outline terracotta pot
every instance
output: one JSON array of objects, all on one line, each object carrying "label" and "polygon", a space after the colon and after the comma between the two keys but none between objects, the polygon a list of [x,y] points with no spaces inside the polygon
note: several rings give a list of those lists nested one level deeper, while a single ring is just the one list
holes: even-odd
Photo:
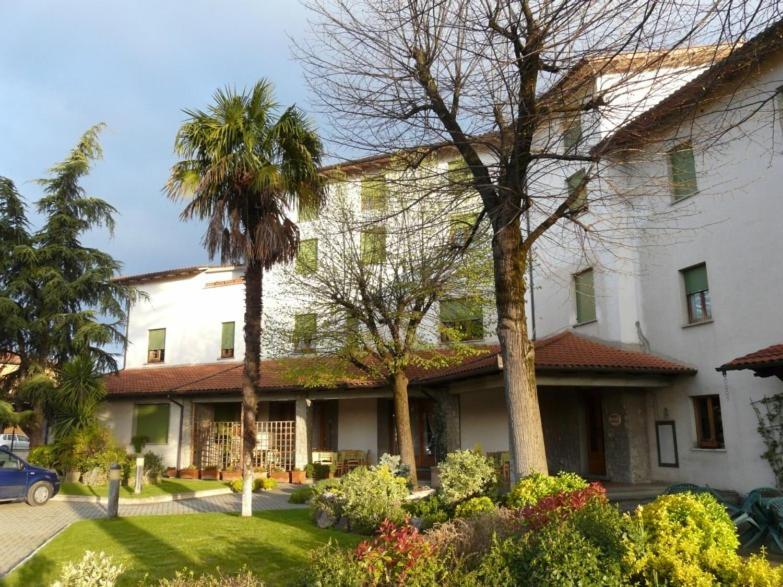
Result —
[{"label": "terracotta pot", "polygon": [[168,467],[165,472],[165,476],[169,478],[173,478],[177,476],[177,471],[176,467]]},{"label": "terracotta pot", "polygon": [[279,481],[286,482],[290,482],[290,476],[288,471],[273,470],[271,473],[271,478]]},{"label": "terracotta pot", "polygon": [[199,473],[198,469],[180,469],[178,472],[178,477],[184,479],[198,479]]},{"label": "terracotta pot", "polygon": [[221,479],[225,481],[232,481],[242,479],[242,471],[228,470],[230,471],[221,471]]},{"label": "terracotta pot", "polygon": [[298,484],[302,484],[306,481],[306,476],[305,471],[301,470],[292,470],[290,474],[291,483]]},{"label": "terracotta pot", "polygon": [[217,467],[208,467],[201,470],[201,479],[206,480],[218,480],[220,472]]},{"label": "terracotta pot", "polygon": [[254,478],[257,479],[264,479],[268,478],[269,474],[266,470],[255,470],[254,473]]}]

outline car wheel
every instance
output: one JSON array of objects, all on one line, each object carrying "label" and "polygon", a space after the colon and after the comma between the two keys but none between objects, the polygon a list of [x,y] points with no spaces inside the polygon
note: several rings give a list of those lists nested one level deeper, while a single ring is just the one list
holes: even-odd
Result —
[{"label": "car wheel", "polygon": [[39,506],[45,504],[51,498],[53,490],[52,486],[48,483],[44,481],[36,483],[29,488],[26,501],[30,506]]}]

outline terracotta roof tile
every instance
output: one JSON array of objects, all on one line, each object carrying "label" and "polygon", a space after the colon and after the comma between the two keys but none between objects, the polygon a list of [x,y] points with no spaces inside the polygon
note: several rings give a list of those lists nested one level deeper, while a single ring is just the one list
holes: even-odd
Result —
[{"label": "terracotta roof tile", "polygon": [[[624,349],[580,336],[569,331],[536,341],[536,371],[577,371],[674,375],[695,373],[694,369],[656,355]],[[237,393],[241,387],[242,363],[237,361],[191,365],[157,366],[123,370],[106,378],[108,393],[115,396],[171,393],[179,395],[206,393]],[[467,358],[454,365],[433,369],[411,368],[409,375],[412,384],[423,384],[441,382],[500,371],[498,356],[499,347],[495,345],[482,348],[479,354]],[[264,360],[262,364],[261,389],[269,391],[287,391],[303,389],[302,382],[297,380],[297,370],[308,361],[329,361],[325,358],[303,357],[290,359]],[[377,388],[385,385],[384,380],[363,378],[357,370],[350,370],[335,382],[324,386],[333,389]]]},{"label": "terracotta roof tile", "polygon": [[723,371],[760,368],[762,367],[783,366],[783,344],[776,344],[734,359],[718,368],[719,371]]}]

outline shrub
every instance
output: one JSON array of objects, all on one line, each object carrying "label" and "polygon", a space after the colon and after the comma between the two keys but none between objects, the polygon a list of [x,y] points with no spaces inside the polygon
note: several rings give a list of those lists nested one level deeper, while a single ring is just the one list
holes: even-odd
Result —
[{"label": "shrub", "polygon": [[342,514],[348,519],[351,529],[359,533],[372,533],[386,519],[396,523],[402,522],[404,515],[402,504],[408,494],[405,479],[394,476],[388,468],[382,467],[370,470],[363,467],[359,467],[342,477],[339,489],[342,498]]},{"label": "shrub", "polygon": [[144,456],[144,473],[148,480],[156,480],[163,476],[166,468],[161,457],[152,451],[148,451]]},{"label": "shrub", "polygon": [[736,573],[739,562],[736,552],[739,543],[734,526],[725,509],[711,494],[697,494],[683,493],[661,496],[651,503],[639,507],[631,517],[628,536],[623,540],[626,550],[625,561],[634,580],[663,583],[674,586],[711,585],[718,583],[731,583],[732,576]]},{"label": "shrub", "polygon": [[277,488],[278,484],[277,480],[270,478],[265,478],[265,479],[256,480],[260,482],[258,486],[254,483],[254,491],[257,491],[259,487],[264,490],[271,490]]},{"label": "shrub", "polygon": [[385,453],[379,458],[378,467],[387,467],[392,473],[394,475],[398,477],[409,477],[410,471],[409,465],[401,463],[401,455],[392,455],[388,453]]},{"label": "shrub", "polygon": [[588,504],[594,501],[607,503],[606,490],[599,483],[593,483],[581,489],[560,492],[542,497],[533,505],[526,506],[521,511],[521,515],[525,523],[529,528],[536,529],[556,519],[562,519],[583,508]]},{"label": "shrub", "polygon": [[308,565],[304,570],[297,583],[302,586],[345,587],[362,587],[366,584],[365,580],[366,575],[360,564],[356,561],[353,551],[341,548],[330,542],[327,545],[313,552]]},{"label": "shrub", "polygon": [[27,459],[29,463],[49,469],[54,469],[56,462],[55,451],[53,445],[42,445],[31,449],[30,448]]},{"label": "shrub", "polygon": [[440,496],[436,494],[424,498],[406,501],[403,505],[403,509],[411,516],[419,519],[421,523],[419,527],[423,529],[429,528],[438,523],[446,522],[450,516],[445,504]]},{"label": "shrub", "polygon": [[441,493],[446,503],[451,506],[468,499],[486,494],[496,483],[496,474],[493,464],[483,455],[474,451],[465,450],[450,452],[439,466],[441,485]]},{"label": "shrub", "polygon": [[783,567],[773,567],[765,557],[763,551],[761,555],[757,554],[751,556],[744,560],[737,556],[739,562],[733,575],[733,584],[743,587],[778,587],[783,584]]},{"label": "shrub", "polygon": [[476,564],[489,552],[495,539],[502,540],[520,533],[522,527],[518,511],[505,508],[498,508],[489,512],[481,513],[468,518],[457,518],[440,524],[426,533],[426,538],[440,555],[451,553],[459,559],[465,560],[469,566]]},{"label": "shrub", "polygon": [[555,476],[543,475],[539,473],[534,473],[518,481],[512,488],[507,497],[507,503],[509,507],[518,508],[535,505],[541,498],[558,493],[571,491],[587,487],[588,483],[579,476],[573,473],[561,472]]},{"label": "shrub", "polygon": [[173,579],[162,579],[158,582],[159,587],[264,587],[263,582],[246,569],[235,575],[224,574],[218,569],[217,574],[209,574],[197,576],[192,570],[182,571],[178,571]]},{"label": "shrub", "polygon": [[312,463],[308,463],[305,467],[304,469],[306,478],[310,478],[310,479],[314,478],[314,464]]},{"label": "shrub", "polygon": [[313,478],[316,480],[325,479],[329,478],[330,474],[334,474],[336,470],[336,464],[332,464],[314,463],[313,466]]},{"label": "shrub", "polygon": [[307,502],[312,497],[313,493],[313,488],[309,486],[304,486],[296,489],[291,493],[289,497],[288,502],[294,504],[303,504]]},{"label": "shrub", "polygon": [[[244,485],[244,480],[240,478],[232,481],[228,484],[232,491],[236,493],[242,493]],[[257,479],[253,479],[253,491],[255,492],[259,491],[262,487],[262,482],[266,480]]]},{"label": "shrub", "polygon": [[480,497],[472,498],[462,503],[458,504],[455,511],[455,515],[461,518],[472,517],[484,513],[493,511],[495,509],[495,505],[489,497],[482,496]]},{"label": "shrub", "polygon": [[111,557],[102,552],[86,551],[80,562],[76,563],[72,562],[65,564],[61,572],[60,579],[54,583],[52,587],[113,587],[120,576],[125,570],[123,566],[114,564]]},{"label": "shrub", "polygon": [[107,472],[111,464],[117,463],[121,465],[127,475],[130,464],[128,456],[124,448],[117,446],[113,439],[109,430],[104,425],[95,425],[88,428],[73,431],[66,436],[58,440],[54,445],[55,463],[62,471],[77,470],[85,472],[97,468]]}]

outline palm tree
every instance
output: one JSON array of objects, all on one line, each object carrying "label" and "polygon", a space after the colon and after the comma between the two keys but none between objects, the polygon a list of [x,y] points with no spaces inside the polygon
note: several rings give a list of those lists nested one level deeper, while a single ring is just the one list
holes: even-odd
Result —
[{"label": "palm tree", "polygon": [[322,145],[314,129],[300,110],[293,105],[280,113],[269,81],[261,80],[248,92],[237,93],[234,89],[217,90],[207,111],[185,110],[187,118],[177,133],[175,151],[180,159],[172,168],[165,192],[173,200],[189,199],[181,215],[182,220],[196,218],[209,221],[203,241],[211,260],[219,254],[221,262],[245,263],[245,305],[244,328],[245,352],[242,385],[243,417],[243,481],[242,516],[251,516],[252,454],[256,441],[256,394],[259,378],[263,272],[276,264],[292,261],[297,252],[299,240],[299,229],[285,214],[294,207],[318,209],[325,189],[318,170],[321,161]]}]

